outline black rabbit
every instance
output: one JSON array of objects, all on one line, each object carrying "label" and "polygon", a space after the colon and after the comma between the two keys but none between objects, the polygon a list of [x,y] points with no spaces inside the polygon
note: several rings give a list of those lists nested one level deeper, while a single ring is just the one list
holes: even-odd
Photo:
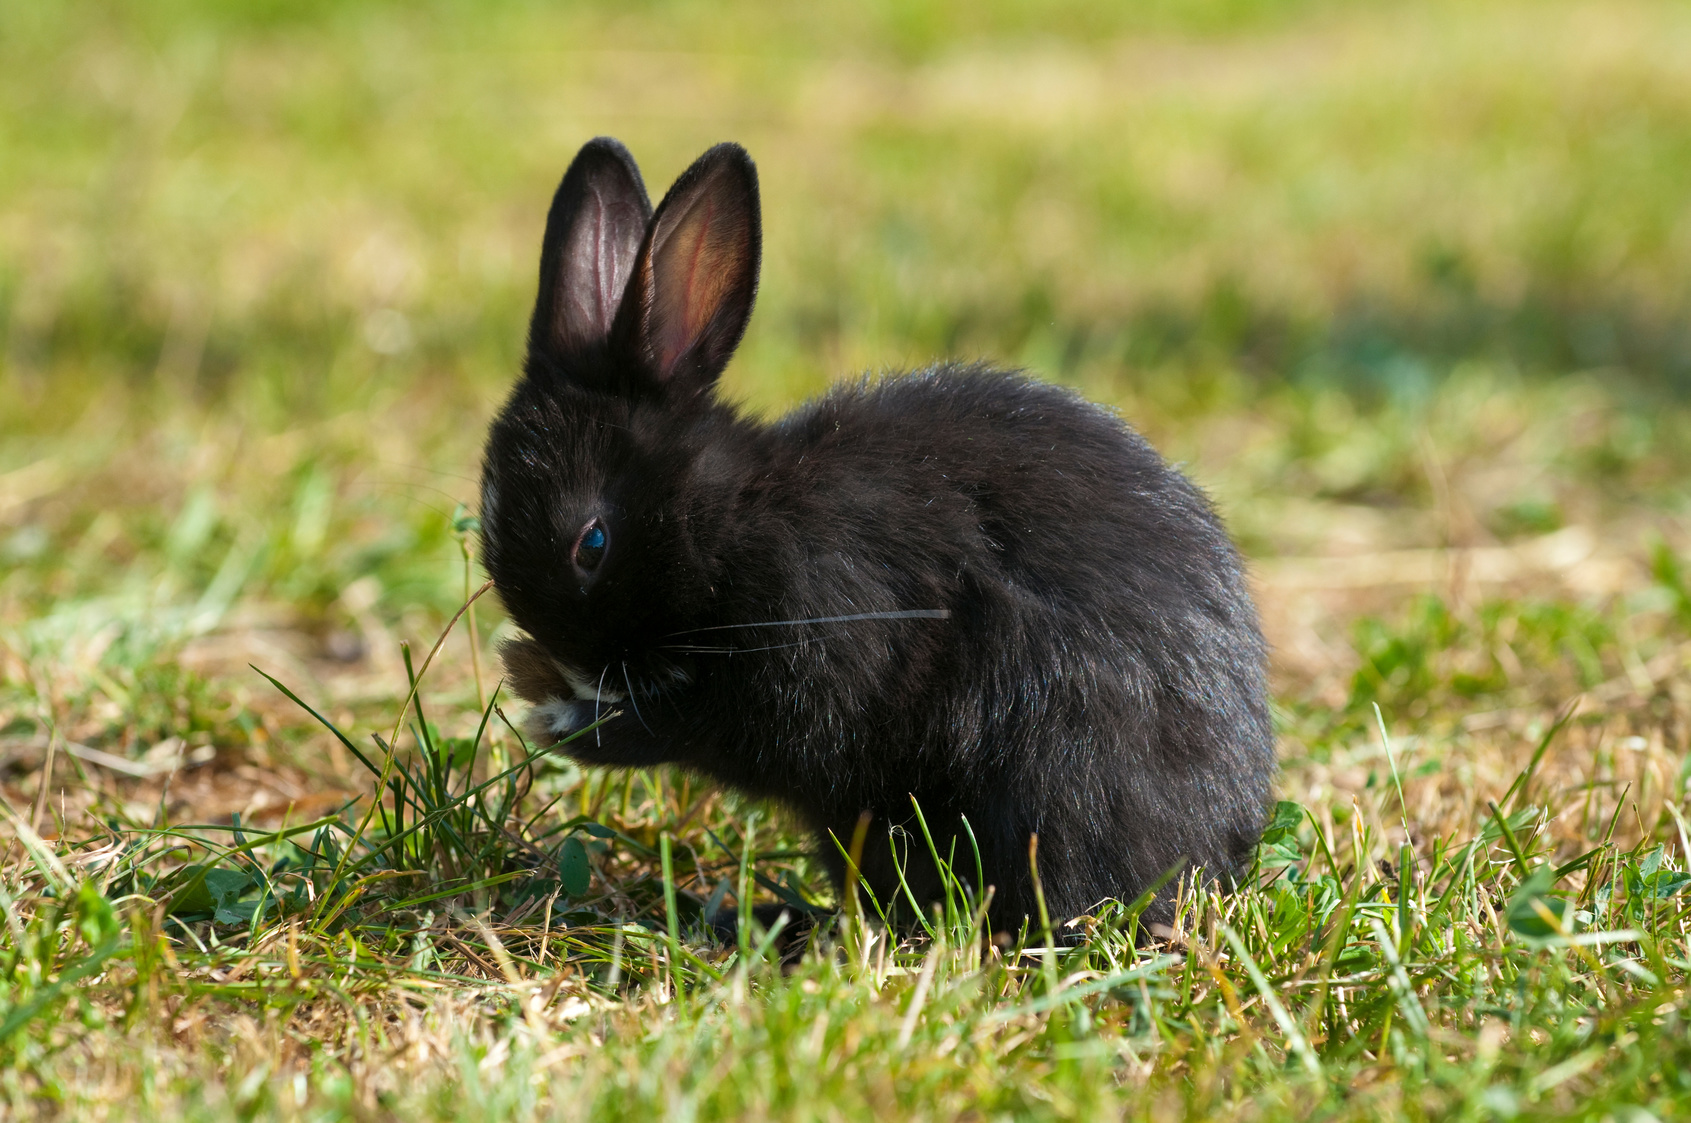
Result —
[{"label": "black rabbit", "polygon": [[[816,830],[820,855],[839,884],[846,867],[840,853],[864,810],[874,815],[862,872],[883,906],[895,903],[897,827],[917,899],[938,896],[937,876],[913,821],[914,796],[942,854],[972,882],[976,877],[967,819],[1001,930],[1037,913],[1027,851],[1036,831],[1042,888],[1055,920],[1081,914],[1109,898],[1128,900],[1183,863],[1225,883],[1244,871],[1262,826],[1275,760],[1264,678],[1264,647],[1236,552],[1204,496],[1117,417],[1066,390],[985,366],[944,364],[907,376],[845,384],[770,425],[744,417],[712,391],[751,314],[761,257],[756,168],[741,147],[723,143],[698,158],[652,213],[636,164],[620,143],[602,137],[583,147],[560,184],[548,218],[524,375],[490,431],[482,477],[482,559],[514,621],[529,635],[503,651],[513,689],[534,705],[528,729],[548,746],[614,709],[621,715],[566,746],[571,757],[596,766],[678,765],[794,809]],[[1167,918],[1173,893],[1165,889],[1149,916]]]}]

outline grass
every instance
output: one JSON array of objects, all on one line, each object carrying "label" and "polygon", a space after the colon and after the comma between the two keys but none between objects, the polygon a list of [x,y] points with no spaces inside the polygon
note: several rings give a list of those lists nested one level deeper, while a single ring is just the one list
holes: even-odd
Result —
[{"label": "grass", "polygon": [[[432,727],[417,689],[407,738],[341,743],[389,797],[269,826],[124,821],[124,812],[99,797],[84,816],[99,832],[47,841],[9,811],[16,848],[5,886],[6,1088],[17,1110],[223,1117],[559,1118],[957,1116],[1281,1117],[1613,1115],[1622,1104],[1674,1118],[1691,1096],[1685,1065],[1684,770],[1643,727],[1662,702],[1623,678],[1588,692],[1609,704],[1507,732],[1392,739],[1383,723],[1335,737],[1288,772],[1314,795],[1342,768],[1370,768],[1348,804],[1280,802],[1250,887],[1228,898],[1180,885],[1177,923],[1145,940],[1134,907],[1110,906],[1055,942],[1048,923],[1001,947],[979,928],[980,904],[958,893],[924,933],[896,942],[865,920],[875,903],[857,902],[782,956],[769,933],[746,927],[736,948],[713,941],[698,917],[704,900],[815,899],[810,867],[759,814],[667,774],[583,777],[525,758],[492,699],[465,738]],[[1375,657],[1356,677],[1359,697],[1401,677]],[[1513,643],[1556,642],[1566,630],[1528,622]],[[1436,667],[1421,669],[1420,690],[1468,689]],[[1410,652],[1431,606],[1394,637]],[[1664,651],[1682,666],[1684,641]]]},{"label": "grass", "polygon": [[[1691,587],[1687,426],[1691,20],[1673,3],[1265,3],[782,5],[238,4],[0,6],[0,557],[0,1109],[20,1117],[224,1119],[1674,1118],[1685,1113]],[[754,409],[776,411],[844,374],[955,354],[1022,363],[1115,405],[1213,492],[1252,562],[1273,656],[1283,795],[1250,886],[1225,898],[1177,884],[1179,924],[1145,933],[1130,902],[988,943],[961,895],[922,932],[889,941],[866,900],[836,901],[783,815],[671,772],[603,773],[527,753],[507,719],[491,652],[504,621],[473,566],[477,444],[515,368],[546,197],[576,145],[598,131],[622,136],[660,186],[711,141],[741,139],[759,160],[768,218],[764,290],[727,389]],[[724,947],[698,919],[710,905],[743,900],[821,915],[802,942],[750,927]]]}]

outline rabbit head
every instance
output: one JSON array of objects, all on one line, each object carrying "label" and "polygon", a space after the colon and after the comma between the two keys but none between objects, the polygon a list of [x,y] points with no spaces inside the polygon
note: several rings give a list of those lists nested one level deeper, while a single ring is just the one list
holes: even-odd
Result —
[{"label": "rabbit head", "polygon": [[[491,430],[485,453],[481,493],[482,559],[514,621],[533,638],[526,650],[507,654],[514,689],[533,702],[562,697],[618,699],[625,674],[685,677],[685,667],[651,654],[661,638],[686,621],[711,584],[708,538],[725,530],[712,516],[713,479],[730,470],[719,446],[740,424],[711,391],[743,333],[754,301],[760,258],[760,221],[756,169],[742,148],[728,143],[710,149],[683,174],[653,213],[633,157],[616,141],[600,137],[582,148],[558,187],[548,218],[523,376]],[[605,667],[624,667],[607,681]]]}]

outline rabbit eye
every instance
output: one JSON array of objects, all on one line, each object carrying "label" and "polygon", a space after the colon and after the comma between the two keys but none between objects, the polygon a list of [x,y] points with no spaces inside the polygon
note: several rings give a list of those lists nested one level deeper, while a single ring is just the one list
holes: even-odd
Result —
[{"label": "rabbit eye", "polygon": [[583,528],[572,550],[572,562],[581,570],[588,573],[594,572],[601,562],[608,547],[609,537],[604,525],[598,520],[594,520]]}]

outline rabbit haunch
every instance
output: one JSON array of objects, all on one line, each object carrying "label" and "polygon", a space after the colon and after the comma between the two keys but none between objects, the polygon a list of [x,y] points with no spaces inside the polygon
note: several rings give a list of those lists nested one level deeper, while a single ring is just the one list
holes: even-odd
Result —
[{"label": "rabbit haunch", "polygon": [[[483,470],[483,560],[523,638],[504,649],[511,688],[534,705],[529,729],[548,745],[606,719],[562,748],[583,763],[616,766],[680,765],[796,810],[815,829],[819,854],[838,882],[845,873],[840,851],[864,810],[874,815],[862,871],[881,904],[893,904],[900,864],[918,898],[938,895],[940,882],[914,825],[912,798],[958,872],[994,887],[994,923],[1014,927],[1035,908],[1027,845],[1037,831],[1041,880],[1053,915],[1074,916],[1109,898],[1131,900],[1169,870],[1188,866],[1224,882],[1242,872],[1259,835],[1274,768],[1261,639],[1236,552],[1203,495],[1115,417],[1066,390],[984,366],[945,365],[902,377],[846,384],[770,425],[742,416],[713,392],[751,313],[761,249],[756,174],[744,151],[727,144],[705,153],[652,211],[635,165],[622,146],[602,138],[583,147],[558,190],[548,220],[525,372],[491,430]],[[1168,915],[1166,890],[1151,915]]]}]

